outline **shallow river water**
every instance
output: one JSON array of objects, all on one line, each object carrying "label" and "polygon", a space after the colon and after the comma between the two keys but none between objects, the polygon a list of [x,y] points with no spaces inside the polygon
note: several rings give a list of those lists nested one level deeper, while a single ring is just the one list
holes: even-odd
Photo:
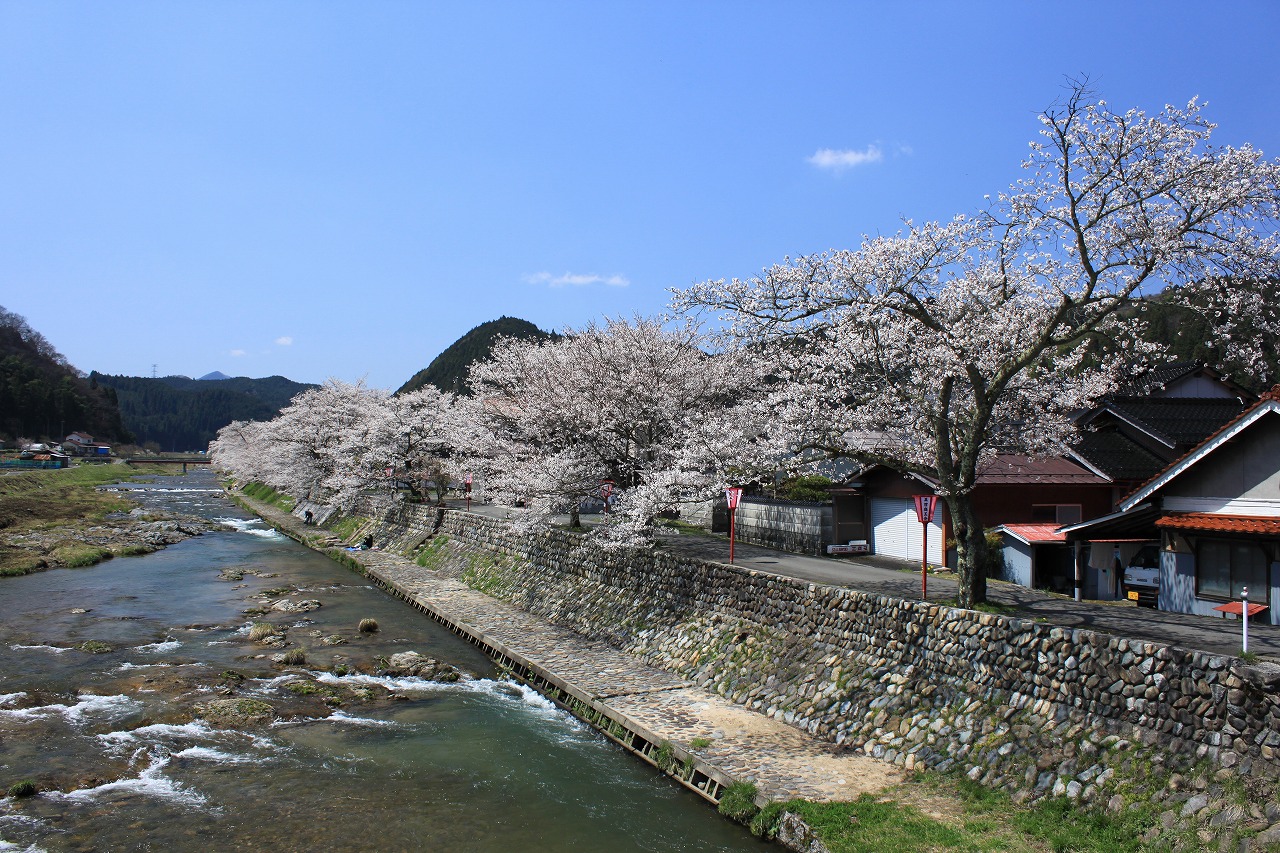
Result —
[{"label": "shallow river water", "polygon": [[[341,566],[264,527],[225,499],[208,471],[128,486],[142,504],[227,520],[232,529],[191,539],[151,555],[112,560],[90,569],[51,571],[0,580],[0,788],[31,779],[41,792],[33,797],[0,799],[0,851],[222,850],[663,851],[739,851],[771,849],[532,691],[499,681],[486,656]],[[220,729],[201,720],[196,705],[228,696],[269,701],[281,715],[274,723]],[[452,663],[468,675],[453,684],[375,675],[380,659],[409,650]],[[287,629],[288,647],[304,649],[307,663],[287,668],[248,636],[250,624],[264,621]],[[316,599],[323,606],[305,613],[244,613],[282,599]],[[355,628],[364,617],[378,620],[380,631],[364,635]]]}]

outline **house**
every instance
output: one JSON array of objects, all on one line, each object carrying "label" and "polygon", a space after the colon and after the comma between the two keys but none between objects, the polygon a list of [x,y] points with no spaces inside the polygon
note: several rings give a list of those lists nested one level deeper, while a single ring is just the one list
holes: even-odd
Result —
[{"label": "house", "polygon": [[110,456],[111,446],[94,441],[91,435],[81,432],[73,432],[65,438],[61,445],[63,451],[72,455],[81,456]]},{"label": "house", "polygon": [[1250,601],[1268,607],[1260,618],[1272,624],[1280,624],[1275,605],[1280,605],[1280,385],[1128,494],[1115,512],[1064,529],[1069,542],[1088,543],[1106,556],[1110,543],[1149,540],[1159,542],[1158,607],[1175,612],[1215,616],[1215,607],[1240,598],[1247,587]]},{"label": "house", "polygon": [[1150,371],[1142,380],[1111,395],[1075,419],[1079,435],[1068,454],[1079,463],[1111,479],[1115,485],[1114,502],[1118,503],[1124,496],[1234,418],[1256,399],[1255,395],[1206,366],[1190,362],[1176,362]]},{"label": "house", "polygon": [[[1007,524],[1047,525],[1053,528],[1110,511],[1112,504],[1113,481],[1071,459],[1059,457],[1041,458],[1001,453],[980,470],[972,498],[980,518]],[[833,490],[833,522],[837,542],[866,539],[875,554],[920,562],[925,546],[922,526],[917,519],[913,499],[915,494],[935,494],[939,483],[927,476],[915,475],[908,477],[881,465],[866,468],[858,477]],[[927,530],[927,562],[954,567],[957,561],[953,548],[946,547],[953,528],[944,503]],[[1040,572],[1009,580],[1064,589],[1071,587],[1071,570],[1052,569],[1064,559],[1060,554],[1052,560],[1044,556]],[[1066,541],[1051,543],[1065,552]]]}]

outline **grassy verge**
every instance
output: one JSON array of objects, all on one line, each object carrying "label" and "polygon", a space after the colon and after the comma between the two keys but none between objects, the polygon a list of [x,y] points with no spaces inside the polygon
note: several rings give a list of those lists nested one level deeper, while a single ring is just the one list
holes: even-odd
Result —
[{"label": "grassy verge", "polygon": [[120,493],[96,491],[96,487],[159,472],[144,471],[123,465],[82,465],[67,469],[21,471],[0,476],[0,577],[20,575],[46,567],[49,556],[61,563],[65,557],[68,565],[92,565],[112,552],[77,544],[71,534],[50,556],[13,543],[13,538],[25,533],[66,527],[72,533],[76,524],[100,522],[107,513],[128,511],[135,505]]},{"label": "grassy verge", "polygon": [[297,500],[289,496],[278,492],[265,484],[255,482],[246,485],[242,490],[248,496],[258,501],[272,505],[286,512],[292,512]]},{"label": "grassy verge", "polygon": [[1155,848],[1143,842],[1142,835],[1158,821],[1153,809],[1129,809],[1113,814],[1060,799],[1041,800],[1029,805],[1016,805],[1007,793],[984,788],[962,777],[925,773],[876,796],[864,795],[851,802],[817,803],[801,800],[771,805],[762,812],[733,816],[751,825],[754,832],[771,836],[784,810],[800,815],[832,853],[879,853],[883,851],[961,851],[979,853],[990,851],[1080,851],[1084,853],[1120,853],[1164,848],[1171,839],[1163,837]]},{"label": "grassy verge", "polygon": [[360,516],[351,516],[349,517],[344,517],[330,524],[329,529],[336,535],[344,541],[349,541],[361,527],[368,523],[369,518]]}]

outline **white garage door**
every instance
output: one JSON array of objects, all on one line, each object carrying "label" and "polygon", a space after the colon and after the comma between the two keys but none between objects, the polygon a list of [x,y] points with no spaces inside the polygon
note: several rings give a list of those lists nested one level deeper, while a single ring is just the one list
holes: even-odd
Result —
[{"label": "white garage door", "polygon": [[[871,509],[874,553],[882,555],[891,556],[918,562],[921,558],[922,525],[917,520],[913,501],[909,499],[871,498]],[[942,564],[943,538],[942,529],[937,521],[943,511],[940,507],[935,514],[935,521],[928,526],[928,558],[931,563]]]}]

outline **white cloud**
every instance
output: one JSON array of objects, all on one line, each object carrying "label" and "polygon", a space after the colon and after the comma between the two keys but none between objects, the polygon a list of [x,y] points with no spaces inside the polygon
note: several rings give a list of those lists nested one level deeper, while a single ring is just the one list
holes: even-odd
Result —
[{"label": "white cloud", "polygon": [[524,280],[529,283],[544,284],[555,288],[571,285],[578,287],[599,284],[615,287],[626,287],[631,283],[625,276],[619,275],[604,276],[592,274],[579,274],[567,272],[558,276],[547,272],[540,272],[530,275],[525,275]]},{"label": "white cloud", "polygon": [[234,357],[241,357],[247,354],[245,350],[241,349],[232,349],[229,354]]},{"label": "white cloud", "polygon": [[275,343],[280,346],[289,346],[293,344],[293,338],[290,336],[281,336],[276,339]]},{"label": "white cloud", "polygon": [[820,149],[808,158],[808,162],[818,168],[840,171],[850,168],[868,164],[882,162],[884,154],[881,148],[875,144],[871,144],[864,150],[841,150],[826,148]]}]

